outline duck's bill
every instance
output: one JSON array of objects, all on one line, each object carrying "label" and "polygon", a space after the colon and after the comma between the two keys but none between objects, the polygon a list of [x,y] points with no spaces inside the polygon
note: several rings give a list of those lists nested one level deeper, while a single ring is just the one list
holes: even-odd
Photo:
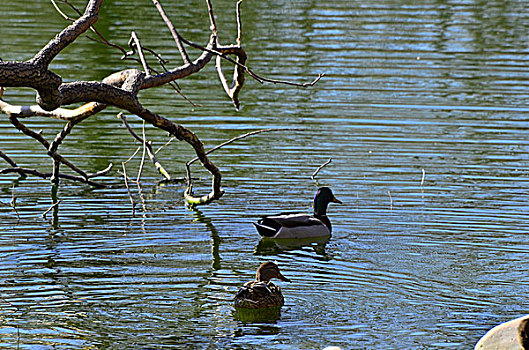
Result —
[{"label": "duck's bill", "polygon": [[342,204],[344,203],[338,199],[337,198],[333,196],[332,202]]},{"label": "duck's bill", "polygon": [[291,282],[291,280],[287,278],[280,273],[278,274],[278,278],[282,280],[287,282]]}]

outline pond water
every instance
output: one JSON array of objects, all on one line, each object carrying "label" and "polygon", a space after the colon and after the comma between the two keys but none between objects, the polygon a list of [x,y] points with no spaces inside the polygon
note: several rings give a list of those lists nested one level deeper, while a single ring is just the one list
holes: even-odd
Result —
[{"label": "pond water", "polygon": [[[138,147],[116,116],[119,110],[111,108],[77,126],[59,151],[89,173],[101,170],[112,162],[115,169],[100,181],[110,186],[102,190],[64,180],[56,190],[44,179],[0,175],[0,348],[33,349],[99,348],[104,349],[186,348],[209,349],[319,349],[333,344],[346,349],[469,349],[493,325],[528,313],[529,271],[525,263],[529,249],[529,203],[528,70],[529,3],[525,1],[368,1],[286,1],[242,3],[244,42],[252,69],[270,78],[306,82],[326,72],[320,83],[307,89],[248,81],[241,95],[242,111],[235,111],[219,84],[213,63],[201,73],[179,82],[185,95],[200,106],[194,107],[166,87],[140,93],[142,102],[155,111],[194,130],[208,148],[246,132],[270,127],[279,130],[240,140],[211,155],[223,174],[224,197],[212,204],[192,211],[183,205],[183,184],[159,185],[157,171],[147,162],[141,178],[142,190],[130,185],[136,207],[134,216],[120,167]],[[3,60],[28,59],[66,24],[48,1],[8,1],[0,8],[0,56]],[[329,212],[334,231],[330,240],[297,244],[261,241],[251,223],[261,215],[286,210],[309,211],[317,185],[330,186],[344,205],[331,205]],[[110,40],[125,46],[133,29],[143,42],[176,65],[180,64],[178,51],[150,1],[105,1],[97,28]],[[286,302],[279,319],[245,322],[236,317],[231,302],[239,286],[253,277],[260,262],[275,260],[292,283],[280,282]],[[119,52],[82,37],[55,60],[52,67],[67,80],[98,80],[115,71],[138,66],[132,61],[121,61]],[[51,164],[40,145],[15,130],[3,114],[0,118],[0,149],[24,166],[49,171]],[[164,1],[166,9],[184,37],[203,44],[209,36],[205,3]],[[157,157],[175,177],[184,176],[184,163],[194,155],[187,144],[172,142]],[[233,43],[236,29],[233,1],[214,1],[222,43]],[[23,121],[51,140],[63,124],[42,118]],[[34,91],[7,89],[3,98],[11,103],[32,104]],[[147,126],[146,133],[156,149],[168,140],[166,134]],[[202,194],[210,187],[208,174],[197,165],[193,168]],[[137,175],[142,152],[127,164],[127,173]],[[332,161],[312,182],[310,175],[331,157]],[[130,124],[140,133],[141,121],[129,115]],[[43,217],[56,197],[63,202]],[[9,204],[16,197],[16,214]],[[81,8],[86,1],[73,1]]]}]

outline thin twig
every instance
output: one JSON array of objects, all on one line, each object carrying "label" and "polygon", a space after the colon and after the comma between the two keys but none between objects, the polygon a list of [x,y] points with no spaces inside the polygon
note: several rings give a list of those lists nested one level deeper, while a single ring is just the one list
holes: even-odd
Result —
[{"label": "thin twig", "polygon": [[147,143],[145,133],[145,122],[143,119],[142,136],[143,136],[142,141],[143,145],[142,156],[140,164],[138,171],[136,182],[139,186],[140,183],[140,180],[144,165],[145,158],[146,152],[146,145]]},{"label": "thin twig", "polygon": [[134,31],[132,31],[130,40],[129,41],[129,46],[131,46],[131,48],[134,44],[136,48],[143,67],[144,68],[144,72],[148,75],[150,75],[150,69],[146,61],[145,57],[143,53],[143,49],[140,43],[139,39],[137,35]]},{"label": "thin twig", "polygon": [[425,170],[423,167],[422,172],[421,187],[421,191],[423,191],[423,186],[425,179]]},{"label": "thin twig", "polygon": [[182,38],[175,28],[165,11],[160,2],[156,0],[152,0],[154,4],[170,31],[181,54],[184,64],[190,64],[191,62],[189,57],[183,45],[181,40]]},{"label": "thin twig", "polygon": [[236,41],[238,46],[241,46],[242,40],[242,25],[240,13],[240,6],[243,1],[244,0],[239,0],[236,5],[236,16],[238,33],[237,35],[237,39]]},{"label": "thin twig", "polygon": [[105,175],[113,168],[113,163],[109,163],[109,165],[104,169],[95,173],[89,174],[88,173],[87,179],[93,178]]},{"label": "thin twig", "polygon": [[[131,128],[126,119],[126,116],[121,112],[117,115],[123,122],[129,132],[135,139],[143,144],[143,149],[142,164],[140,167],[140,171],[143,167],[143,163],[145,156],[145,148],[148,155],[157,170],[164,176],[165,180],[172,180],[170,175],[156,158],[155,153],[152,148],[152,143],[146,140],[145,133],[145,121],[143,128],[143,138],[136,134],[136,132]],[[131,156],[127,162],[131,160],[137,153],[141,147],[141,145],[135,153]],[[159,150],[169,144],[169,141],[166,145],[162,146]],[[139,179],[140,173],[139,172],[137,182]]]},{"label": "thin twig", "polygon": [[20,220],[20,216],[17,209],[16,208],[16,201],[15,190],[15,186],[13,183],[12,192],[12,198],[10,202],[10,204],[14,211],[17,217],[18,223]]},{"label": "thin twig", "polygon": [[50,0],[52,4],[58,13],[64,18],[69,21],[74,22],[75,20],[71,18],[62,11],[56,3],[55,0]]},{"label": "thin twig", "polygon": [[329,160],[324,163],[317,168],[315,172],[311,175],[311,179],[314,180],[315,180],[315,176],[319,173],[320,170],[326,166],[331,163],[332,159],[333,158],[329,158]]},{"label": "thin twig", "polygon": [[391,194],[391,193],[388,189],[388,193],[390,201],[390,210],[394,209],[393,208],[393,200]]},{"label": "thin twig", "polygon": [[[34,169],[25,168],[21,167],[13,167],[11,168],[7,168],[0,170],[0,174],[17,173],[21,175],[31,175],[39,177],[45,179],[50,179],[53,173],[43,173]],[[73,175],[60,173],[58,178],[61,178],[79,182],[85,183],[91,186],[96,187],[102,188],[107,187],[106,185],[86,179],[82,177]]]},{"label": "thin twig", "polygon": [[4,153],[1,150],[0,153],[0,158],[2,158],[13,167],[17,167],[17,166],[16,162]]},{"label": "thin twig", "polygon": [[[321,78],[325,76],[325,73],[320,73],[317,78],[316,78],[311,82],[302,83],[298,83],[282,80],[278,80],[270,79],[258,76],[263,81],[272,83],[277,84],[282,84],[301,87],[309,87],[313,86],[317,83],[318,83]],[[256,75],[256,74],[252,72],[252,73]]]},{"label": "thin twig", "polygon": [[158,148],[154,153],[156,155],[164,148],[166,147],[176,139],[174,136],[172,137],[163,145]]},{"label": "thin twig", "polygon": [[[183,93],[181,88],[177,82],[173,81],[168,83],[171,88],[179,95],[192,105],[194,107],[202,107],[202,105],[194,102]],[[168,70],[165,65],[166,62],[162,62],[159,58],[158,61],[163,70],[164,70],[167,74]],[[151,70],[156,74],[160,74],[157,72],[153,69]],[[155,54],[154,52],[153,55]]]},{"label": "thin twig", "polygon": [[[244,68],[247,73],[253,78],[260,83],[268,82],[276,84],[282,84],[301,87],[309,87],[315,85],[320,79],[326,75],[325,73],[321,73],[311,82],[301,83],[297,83],[288,81],[280,80],[276,80],[262,77],[257,74],[247,66],[236,61],[230,57],[224,54],[218,50],[210,49],[189,41],[182,37],[179,38],[183,41],[182,42],[190,46],[201,50],[207,52],[217,55],[232,63],[237,66]],[[237,48],[230,47],[230,51]],[[218,49],[223,49],[222,47]]]},{"label": "thin twig", "polygon": [[[134,218],[135,214],[135,207],[136,205],[132,196],[128,183],[128,177],[126,171],[126,162],[122,162],[122,166],[124,179],[125,184],[129,197],[132,207],[132,215]],[[131,159],[130,157],[129,160]]]},{"label": "thin twig", "polygon": [[82,12],[67,0],[60,0],[69,6],[80,16],[82,15]]},{"label": "thin twig", "polygon": [[46,215],[52,210],[59,205],[62,201],[63,200],[59,200],[53,204],[41,215],[43,219],[46,219]]},{"label": "thin twig", "polygon": [[[91,37],[87,35],[87,38],[94,41],[102,42],[108,46],[113,47],[117,49],[123,53],[121,54],[126,54],[126,50],[120,46],[116,44],[109,42],[93,25],[89,28],[101,39],[100,41]],[[60,9],[54,0],[50,0],[57,11],[62,17],[69,21],[74,22],[75,20],[67,15],[62,11]],[[67,4],[71,8],[80,16],[82,15],[82,12],[67,0],[60,0]]]},{"label": "thin twig", "polygon": [[139,146],[138,146],[136,150],[125,162],[126,163],[127,163],[134,158],[141,149],[143,147]]},{"label": "thin twig", "polygon": [[208,6],[208,10],[210,22],[210,29],[215,36],[217,36],[217,28],[214,17],[212,5],[210,0],[206,0],[207,6]]},{"label": "thin twig", "polygon": [[[250,136],[262,133],[277,131],[293,130],[297,130],[296,129],[288,128],[271,128],[269,129],[263,129],[254,131],[241,135],[235,137],[225,142],[214,147],[206,152],[205,151],[205,155],[208,155],[213,152],[229,144],[233,143],[233,142],[247,137]],[[186,163],[190,165],[192,164],[198,160],[198,157],[194,157],[191,161],[190,161]]]},{"label": "thin twig", "polygon": [[[191,164],[197,161],[200,158],[196,157],[186,163],[186,171],[187,187],[184,193],[184,197],[186,201],[189,206],[193,207],[200,204],[205,204],[211,202],[214,198],[214,193],[212,192],[208,195],[200,197],[193,197],[193,179],[191,176]],[[215,151],[235,141],[254,135],[266,132],[278,131],[291,130],[297,130],[290,128],[276,128],[274,129],[264,129],[251,132],[235,137],[211,149],[204,153],[206,156]],[[222,189],[220,193],[223,193]]]}]

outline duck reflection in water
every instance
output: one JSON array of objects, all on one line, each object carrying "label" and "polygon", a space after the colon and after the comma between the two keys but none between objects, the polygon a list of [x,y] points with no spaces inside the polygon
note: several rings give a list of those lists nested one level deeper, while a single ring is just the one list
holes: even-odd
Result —
[{"label": "duck reflection in water", "polygon": [[301,239],[279,239],[281,240],[264,238],[260,240],[255,249],[255,254],[264,256],[271,255],[275,255],[286,252],[297,251],[305,247],[311,247],[303,249],[303,250],[312,248],[317,255],[321,257],[320,259],[326,261],[332,258],[327,252],[326,247],[330,240],[330,235],[325,237],[320,237]]}]

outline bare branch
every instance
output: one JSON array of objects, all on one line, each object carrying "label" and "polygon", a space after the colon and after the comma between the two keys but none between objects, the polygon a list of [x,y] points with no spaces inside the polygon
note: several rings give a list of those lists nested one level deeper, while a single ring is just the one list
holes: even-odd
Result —
[{"label": "bare branch", "polygon": [[146,78],[141,88],[146,89],[154,87],[163,85],[172,81],[186,77],[199,71],[209,62],[214,54],[209,48],[214,47],[215,40],[215,36],[211,36],[207,48],[204,48],[203,53],[196,60],[191,63],[185,64],[183,66],[172,69],[167,72],[151,76]]},{"label": "bare branch", "polygon": [[311,179],[314,180],[315,180],[316,175],[320,172],[319,171],[332,162],[332,158],[328,158],[330,159],[324,163],[317,168],[315,172],[311,175]]},{"label": "bare branch", "polygon": [[17,165],[15,161],[11,159],[11,158],[1,151],[0,152],[0,157],[2,158],[13,167],[17,167]]},{"label": "bare branch", "polygon": [[236,42],[238,46],[241,46],[242,39],[241,41],[242,35],[242,25],[240,11],[240,6],[243,1],[244,0],[239,0],[236,5],[236,11],[237,29],[238,29],[237,33],[237,38]]},{"label": "bare branch", "polygon": [[206,0],[210,22],[210,30],[212,31],[213,35],[217,36],[218,35],[217,31],[217,27],[215,21],[211,0]]},{"label": "bare branch", "polygon": [[[32,169],[21,167],[11,167],[13,168],[8,168],[0,170],[0,174],[17,173],[21,175],[31,175],[39,177],[45,179],[49,179],[52,177],[52,173],[43,173],[34,169]],[[59,178],[80,182],[87,184],[94,187],[104,188],[106,185],[86,179],[82,177],[73,175],[60,173]]]},{"label": "bare branch", "polygon": [[145,121],[143,121],[142,132],[143,139],[142,140],[143,147],[141,160],[139,168],[137,177],[136,182],[139,186],[140,183],[140,180],[143,169],[146,151],[146,143],[145,128]]},{"label": "bare branch", "polygon": [[16,207],[16,201],[15,190],[15,186],[13,183],[12,192],[12,198],[10,202],[10,205],[13,209],[17,217],[18,223],[20,220],[20,216]]},{"label": "bare branch", "polygon": [[97,177],[106,175],[107,173],[111,171],[113,167],[113,163],[109,163],[109,164],[106,168],[102,170],[91,174],[86,174],[88,175],[87,178],[89,179]]},{"label": "bare branch", "polygon": [[[216,61],[216,66],[219,78],[225,91],[231,99],[236,109],[240,109],[240,104],[238,96],[244,84],[244,68],[237,66],[234,71],[232,86],[228,86],[228,83],[226,79],[222,70],[221,61],[222,63],[221,56],[217,56]],[[246,55],[241,53],[241,55],[237,57],[237,62],[241,62],[244,64],[246,60]]]},{"label": "bare branch", "polygon": [[[165,179],[171,178],[157,160],[151,144],[145,137],[145,122],[150,124],[189,144],[195,151],[196,157],[186,164],[188,186],[185,192],[186,201],[191,205],[206,204],[221,197],[224,193],[221,187],[221,173],[215,164],[208,158],[208,154],[236,140],[259,133],[279,129],[268,129],[251,132],[228,141],[206,152],[200,139],[190,130],[144,107],[138,98],[138,91],[168,84],[185,98],[175,81],[201,71],[215,55],[218,74],[224,89],[236,107],[240,107],[239,94],[244,84],[246,73],[261,83],[267,82],[306,87],[315,85],[321,79],[322,73],[312,82],[300,84],[287,81],[264,78],[253,72],[246,64],[247,56],[242,46],[241,0],[236,5],[237,34],[236,45],[221,46],[218,37],[218,30],[211,0],[206,0],[212,33],[206,46],[201,46],[183,38],[171,22],[159,0],[151,0],[169,29],[185,64],[168,70],[165,66],[166,61],[154,51],[142,46],[136,33],[132,31],[130,44],[132,52],[109,42],[94,27],[104,0],[89,0],[83,13],[67,0],[61,0],[73,9],[80,17],[74,21],[57,4],[57,0],[50,0],[60,15],[73,22],[51,40],[28,62],[0,62],[0,99],[4,92],[3,87],[28,87],[37,90],[37,106],[13,106],[0,100],[0,110],[8,115],[10,121],[15,128],[42,144],[53,161],[53,173],[43,173],[33,169],[21,168],[6,155],[0,152],[0,156],[12,167],[0,171],[6,173],[31,174],[56,181],[62,177],[95,185],[90,179],[107,173],[112,167],[112,163],[104,170],[91,174],[85,172],[58,153],[59,147],[77,124],[110,106],[116,107],[142,118],[144,125],[142,138],[135,134],[123,118],[130,133],[143,144],[142,164],[146,152]],[[64,83],[61,77],[47,68],[54,58],[90,28],[100,39],[94,39],[121,51],[124,58],[140,62],[144,70],[128,69],[110,75],[100,82],[90,81],[76,81]],[[50,143],[38,132],[32,130],[17,119],[39,116],[66,120],[65,126]],[[212,176],[212,192],[203,196],[194,196],[190,167],[198,159]],[[223,58],[235,65],[232,82],[228,83],[221,66]],[[144,51],[154,55],[165,72],[159,73],[149,67]],[[192,61],[188,55],[184,45],[199,49],[202,53]],[[63,164],[81,176],[63,174],[59,171]],[[69,109],[63,107],[74,103],[85,103],[80,108]],[[143,165],[141,164],[137,179],[140,197],[142,191],[139,182]],[[128,182],[124,161],[123,168],[127,189]],[[136,49],[139,55],[134,58]]]},{"label": "bare branch", "polygon": [[[122,162],[122,167],[123,171],[124,181],[129,197],[132,207],[132,215],[134,218],[135,214],[135,207],[136,205],[132,196],[128,183],[128,177],[126,171],[126,162]],[[132,157],[128,159],[130,160]]]},{"label": "bare branch", "polygon": [[[121,51],[123,55],[126,55],[126,50],[120,46],[116,44],[109,42],[93,25],[89,28],[101,39],[99,40],[95,39],[89,36],[86,37],[89,39],[95,41],[101,42],[108,46],[113,47]],[[74,22],[75,20],[71,18],[62,11],[60,9],[56,3],[55,0],[50,0],[55,8],[58,12],[62,16],[67,20]],[[69,6],[80,16],[82,15],[82,12],[78,10],[75,6],[68,1],[67,0],[61,0]]]},{"label": "bare branch", "polygon": [[171,21],[168,17],[160,2],[157,0],[152,0],[155,6],[159,12],[162,18],[168,27],[170,31],[181,54],[183,60],[185,64],[190,64],[190,60],[185,49],[182,44],[181,40],[182,38],[175,28]]},{"label": "bare branch", "polygon": [[[185,199],[188,204],[193,207],[197,205],[208,204],[217,198],[214,198],[215,186],[210,194],[198,197],[193,196],[193,186],[190,167],[195,162],[200,158],[196,157],[186,163],[187,188],[184,194]],[[287,130],[296,130],[292,129],[284,128],[286,129],[265,129],[254,131],[240,135],[229,140],[207,151],[204,155],[207,155],[221,148],[238,140],[254,135],[267,132]]]},{"label": "bare branch", "polygon": [[54,203],[42,214],[41,215],[43,219],[45,219],[47,214],[56,207],[62,202],[62,200],[58,200],[58,201]]},{"label": "bare branch", "polygon": [[[71,129],[70,122],[67,125],[54,141],[52,148],[49,142],[45,139],[44,139],[40,133],[35,132],[27,127],[16,118],[12,114],[9,117],[10,122],[19,130],[41,143],[48,151],[48,155],[49,155],[55,160],[53,161],[59,162],[67,166],[76,172],[81,175],[84,180],[82,182],[88,183],[89,178],[93,177],[93,175],[88,174],[76,166],[72,163],[56,152],[56,149],[63,139],[65,135],[67,135]],[[78,177],[71,176],[67,178],[69,178],[78,181]],[[52,177],[52,179],[57,180],[57,177]],[[54,167],[58,166],[54,162]],[[63,134],[64,132],[64,136],[60,136]],[[65,177],[64,175],[59,177]]]},{"label": "bare branch", "polygon": [[70,44],[77,39],[77,37],[85,32],[98,20],[99,10],[104,0],[90,0],[87,5],[85,12],[81,17],[56,36],[36,54],[30,62],[35,65],[47,67],[56,56],[65,48]]},{"label": "bare branch", "polygon": [[47,111],[36,105],[32,106],[14,106],[0,100],[0,110],[5,113],[19,118],[25,118],[37,116],[47,117],[56,119],[67,120],[73,120],[80,119],[78,122],[96,114],[106,108],[106,105],[101,104],[94,102],[86,104],[78,108],[72,110],[64,108],[58,108],[52,111]]},{"label": "bare branch", "polygon": [[[143,148],[147,150],[148,155],[157,170],[164,176],[165,180],[171,180],[171,177],[167,171],[163,167],[159,162],[155,156],[157,152],[153,152],[152,146],[151,142],[146,140],[145,135],[145,130],[143,127],[143,138],[136,134],[136,132],[132,129],[128,123],[125,115],[121,112],[117,115],[123,122],[129,132],[135,139],[143,144]],[[138,182],[139,180],[139,174],[138,176]],[[143,160],[144,154],[142,158]],[[166,145],[170,142],[169,141]]]},{"label": "bare branch", "polygon": [[129,46],[133,46],[134,45],[138,52],[138,55],[140,59],[144,69],[144,72],[148,75],[150,75],[150,70],[149,66],[148,66],[143,53],[143,49],[141,45],[138,37],[134,31],[132,31],[130,40],[129,41]]},{"label": "bare branch", "polygon": [[245,76],[244,77],[245,70],[243,66],[240,66],[246,64],[247,56],[245,52],[241,47],[242,27],[240,11],[240,6],[243,0],[239,0],[236,5],[236,16],[238,32],[237,33],[237,46],[242,49],[236,51],[237,61],[235,61],[241,65],[236,65],[234,71],[232,84],[229,86],[222,70],[222,60],[221,56],[216,56],[216,66],[219,78],[225,91],[232,101],[236,109],[240,109],[240,104],[238,96],[244,84]]}]

